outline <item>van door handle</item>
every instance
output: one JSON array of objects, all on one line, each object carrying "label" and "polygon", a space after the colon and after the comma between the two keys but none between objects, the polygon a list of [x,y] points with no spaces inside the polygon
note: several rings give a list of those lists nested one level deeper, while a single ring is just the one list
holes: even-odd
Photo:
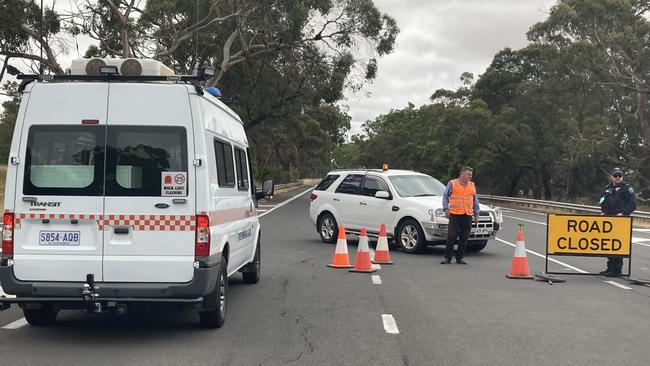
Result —
[{"label": "van door handle", "polygon": [[368,205],[367,204],[367,203],[363,201],[362,201],[358,203],[361,205],[364,206]]},{"label": "van door handle", "polygon": [[114,229],[114,233],[117,234],[128,234],[129,232],[129,227],[115,227]]},{"label": "van door handle", "polygon": [[182,199],[176,198],[178,199],[174,199],[171,201],[175,204],[184,204],[188,201],[186,199]]},{"label": "van door handle", "polygon": [[154,207],[162,209],[170,207],[169,206],[169,204],[165,203],[158,203],[154,205],[156,206]]},{"label": "van door handle", "polygon": [[341,200],[337,198],[332,198],[334,199],[332,200],[337,202]]}]

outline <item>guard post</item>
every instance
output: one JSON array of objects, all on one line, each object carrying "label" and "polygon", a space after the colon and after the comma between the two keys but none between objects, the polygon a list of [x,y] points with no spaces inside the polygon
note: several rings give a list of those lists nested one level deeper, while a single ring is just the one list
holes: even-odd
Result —
[{"label": "guard post", "polygon": [[594,275],[599,273],[570,273],[548,272],[548,255],[569,256],[602,257],[612,257],[616,256],[628,258],[628,270],[626,276],[630,276],[631,270],[631,259],[632,217],[626,216],[584,215],[554,214],[547,214],[546,274],[581,274]]}]

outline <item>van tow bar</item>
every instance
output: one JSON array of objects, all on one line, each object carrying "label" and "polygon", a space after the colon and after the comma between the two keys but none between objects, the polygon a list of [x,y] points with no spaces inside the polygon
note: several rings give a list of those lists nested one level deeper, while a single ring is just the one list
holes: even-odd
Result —
[{"label": "van tow bar", "polygon": [[99,295],[97,292],[99,290],[99,286],[96,285],[94,279],[94,274],[87,274],[86,281],[84,285],[83,283],[82,297],[86,311],[89,313],[102,313],[102,304],[98,301]]}]

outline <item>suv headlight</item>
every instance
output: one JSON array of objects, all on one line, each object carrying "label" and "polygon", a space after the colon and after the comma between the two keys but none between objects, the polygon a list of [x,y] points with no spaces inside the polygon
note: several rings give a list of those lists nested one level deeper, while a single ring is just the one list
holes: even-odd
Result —
[{"label": "suv headlight", "polygon": [[446,218],[444,211],[442,208],[439,208],[434,210],[432,209],[431,208],[428,212],[431,216],[431,221],[438,221],[435,219],[440,218]]},{"label": "suv headlight", "polygon": [[503,224],[503,216],[502,209],[499,207],[494,207],[494,211],[496,216],[496,222],[500,224],[500,225]]}]

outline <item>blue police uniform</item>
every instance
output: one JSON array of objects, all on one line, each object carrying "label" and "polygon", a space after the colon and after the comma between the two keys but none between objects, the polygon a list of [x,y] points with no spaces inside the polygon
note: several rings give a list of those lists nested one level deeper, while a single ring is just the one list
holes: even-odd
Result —
[{"label": "blue police uniform", "polygon": [[[633,188],[627,183],[622,182],[618,184],[611,183],[606,186],[603,195],[600,199],[601,212],[606,215],[617,215],[620,213],[627,216],[631,214],[636,208],[636,200]],[[608,257],[607,270],[600,273],[605,275],[609,274],[616,275],[621,274],[623,263],[623,257]]]}]

